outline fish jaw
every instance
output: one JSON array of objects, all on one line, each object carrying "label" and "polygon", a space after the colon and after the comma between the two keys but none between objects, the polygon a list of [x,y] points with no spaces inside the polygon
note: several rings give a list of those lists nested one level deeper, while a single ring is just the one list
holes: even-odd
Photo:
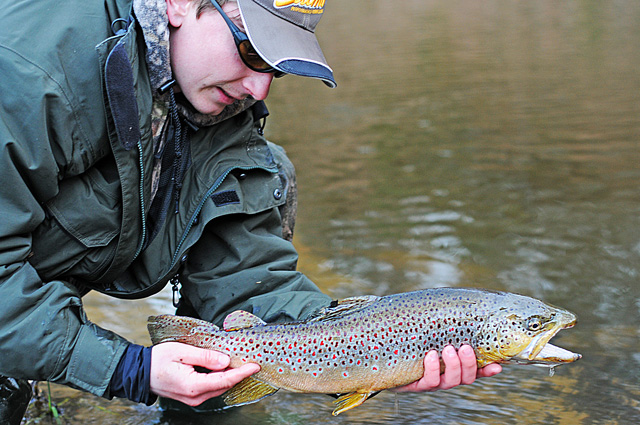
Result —
[{"label": "fish jaw", "polygon": [[550,367],[561,364],[574,362],[581,358],[581,354],[575,353],[549,343],[549,342],[560,330],[571,328],[576,324],[577,320],[574,314],[568,312],[564,312],[557,319],[556,325],[550,329],[534,337],[530,342],[525,349],[511,359],[513,363],[534,364]]},{"label": "fish jaw", "polygon": [[570,363],[579,360],[582,356],[581,354],[575,353],[557,346],[547,343],[532,361],[542,364],[552,366],[565,363]]}]

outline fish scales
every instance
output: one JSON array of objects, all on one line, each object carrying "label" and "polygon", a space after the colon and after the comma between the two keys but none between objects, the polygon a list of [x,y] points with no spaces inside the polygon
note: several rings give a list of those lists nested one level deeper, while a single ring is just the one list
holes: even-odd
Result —
[{"label": "fish scales", "polygon": [[[410,383],[420,378],[424,374],[423,358],[430,349],[440,352],[448,344],[457,348],[466,343],[474,348],[480,366],[493,362],[546,363],[536,358],[538,347],[529,348],[529,358],[521,359],[516,356],[534,342],[542,347],[561,328],[573,326],[576,318],[571,313],[547,305],[535,299],[514,294],[475,289],[441,288],[378,297],[370,296],[348,298],[334,303],[306,321],[280,324],[268,324],[247,312],[237,311],[228,316],[222,330],[207,322],[169,316],[150,318],[149,328],[154,342],[178,341],[229,354],[232,368],[250,362],[260,364],[261,370],[250,378],[252,386],[245,391],[242,386],[227,400],[232,404],[243,404],[255,401],[281,388],[296,392],[347,394],[338,413],[362,403],[371,393]],[[254,391],[256,387],[260,389],[255,396],[242,393]],[[569,361],[554,358],[555,364]]]}]

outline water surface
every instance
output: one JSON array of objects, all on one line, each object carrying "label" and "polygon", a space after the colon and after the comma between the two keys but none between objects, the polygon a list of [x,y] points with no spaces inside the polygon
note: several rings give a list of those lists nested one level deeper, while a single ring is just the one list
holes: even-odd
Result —
[{"label": "water surface", "polygon": [[[559,368],[552,378],[543,369],[508,366],[502,374],[467,387],[432,394],[383,394],[334,419],[328,396],[279,393],[259,403],[208,418],[188,419],[166,417],[155,407],[139,407],[123,401],[109,402],[56,386],[53,393],[69,423],[182,424],[190,423],[315,424],[437,423],[572,424],[640,424],[640,285],[640,199],[637,185],[640,177],[640,4],[636,1],[427,1],[331,0],[317,32],[340,85],[334,91],[302,78],[287,77],[274,83],[268,104],[272,112],[267,128],[269,138],[284,145],[297,167],[300,198],[295,242],[301,254],[300,267],[333,297],[388,293],[443,286],[475,286],[523,293],[566,308],[578,314],[579,326],[556,337],[555,343],[583,354],[581,362]],[[144,325],[147,313],[171,312],[168,292],[148,301],[134,303],[90,295],[87,308],[92,319],[139,342],[149,344]]]}]

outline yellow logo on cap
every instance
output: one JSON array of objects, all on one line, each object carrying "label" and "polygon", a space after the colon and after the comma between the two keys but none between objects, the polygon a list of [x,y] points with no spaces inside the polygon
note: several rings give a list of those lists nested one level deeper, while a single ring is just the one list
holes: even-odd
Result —
[{"label": "yellow logo on cap", "polygon": [[292,5],[291,10],[304,13],[315,13],[313,14],[323,13],[323,8],[326,0],[274,0],[274,8],[284,8]]}]

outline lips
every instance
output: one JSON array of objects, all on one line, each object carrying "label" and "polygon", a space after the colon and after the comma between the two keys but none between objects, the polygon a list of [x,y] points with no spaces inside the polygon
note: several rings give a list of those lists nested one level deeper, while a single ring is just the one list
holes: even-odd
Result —
[{"label": "lips", "polygon": [[220,87],[217,87],[218,91],[219,91],[220,97],[219,99],[221,103],[229,105],[232,104],[238,100],[240,100],[240,98],[236,97],[233,96]]}]

